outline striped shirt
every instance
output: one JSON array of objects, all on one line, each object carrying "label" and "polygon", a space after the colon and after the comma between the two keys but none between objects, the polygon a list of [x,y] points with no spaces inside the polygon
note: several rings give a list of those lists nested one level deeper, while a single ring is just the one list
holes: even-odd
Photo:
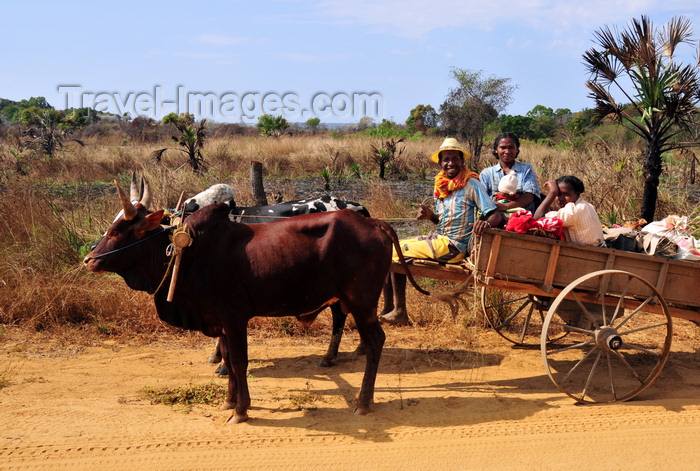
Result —
[{"label": "striped shirt", "polygon": [[557,211],[551,211],[546,213],[546,217],[560,218],[563,222],[564,233],[567,241],[587,245],[591,245],[600,246],[604,241],[604,237],[601,222],[594,207],[589,203],[580,197],[575,203],[567,203],[564,207]]},{"label": "striped shirt", "polygon": [[494,203],[487,193],[482,183],[476,178],[470,178],[465,186],[441,200],[436,198],[436,208],[435,212],[440,218],[435,232],[446,236],[457,246],[462,253],[466,253],[469,249],[473,227],[469,225],[474,223],[478,209],[486,218],[493,211],[497,209]]}]

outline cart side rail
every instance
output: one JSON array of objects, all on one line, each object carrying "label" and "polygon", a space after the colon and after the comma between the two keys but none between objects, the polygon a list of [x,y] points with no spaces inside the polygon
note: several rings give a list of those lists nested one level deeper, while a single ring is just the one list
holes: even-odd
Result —
[{"label": "cart side rail", "polygon": [[[662,257],[584,245],[499,230],[491,229],[484,232],[476,249],[475,262],[480,284],[494,285],[502,282],[532,285],[543,292],[552,294],[564,288],[582,275],[599,270],[611,269],[631,272],[653,284],[668,304],[675,308],[692,311],[687,315],[700,322],[700,290],[697,285],[700,278],[700,262],[675,260]],[[621,295],[626,288],[626,295],[634,297],[647,297],[652,293],[644,283],[638,282],[628,286],[617,286],[613,282],[605,287],[606,294]],[[592,280],[590,285],[582,285],[582,289],[597,292],[602,289]]]}]

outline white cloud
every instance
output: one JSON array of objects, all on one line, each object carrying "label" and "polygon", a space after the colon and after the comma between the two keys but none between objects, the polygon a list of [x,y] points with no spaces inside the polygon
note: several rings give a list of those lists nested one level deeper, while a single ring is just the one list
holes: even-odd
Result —
[{"label": "white cloud", "polygon": [[574,2],[570,0],[493,0],[487,3],[480,0],[386,0],[379,2],[375,0],[322,0],[319,4],[322,13],[337,20],[367,25],[375,32],[386,33],[404,37],[421,39],[433,31],[445,28],[470,28],[480,30],[489,30],[519,26],[551,31],[555,34],[566,34],[569,30],[592,29],[608,23],[624,23],[640,14],[661,15],[665,18],[678,14],[698,11],[697,0],[582,0]]}]

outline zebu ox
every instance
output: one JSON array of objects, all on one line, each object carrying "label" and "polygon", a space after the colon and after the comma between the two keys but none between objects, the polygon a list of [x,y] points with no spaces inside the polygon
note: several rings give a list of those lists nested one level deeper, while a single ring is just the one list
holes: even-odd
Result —
[{"label": "zebu ox", "polygon": [[[355,402],[355,414],[366,414],[372,402],[377,371],[385,337],[376,314],[377,303],[391,263],[392,244],[401,253],[396,234],[387,223],[347,210],[306,215],[266,224],[243,224],[229,221],[229,205],[222,203],[208,206],[194,213],[185,220],[192,243],[182,251],[178,278],[171,303],[166,300],[169,287],[167,248],[171,231],[160,226],[163,210],[150,213],[142,202],[134,205],[115,181],[124,211],[123,216],[111,225],[106,235],[84,259],[85,268],[97,273],[108,271],[119,274],[131,288],[152,293],[159,317],[171,325],[200,332],[213,337],[221,337],[224,361],[230,371],[227,397],[221,408],[234,410],[229,422],[237,423],[247,420],[250,399],[246,376],[248,359],[247,350],[247,323],[251,317],[299,315],[318,312],[338,300],[343,311],[352,315],[365,348],[366,364],[362,385]],[[425,294],[415,283],[409,275],[415,287]]]},{"label": "zebu ox", "polygon": [[[351,209],[365,216],[370,217],[368,210],[358,203],[342,200],[329,195],[325,195],[320,197],[295,200],[272,205],[247,207],[237,206],[235,202],[235,191],[227,184],[216,184],[204,191],[186,200],[183,206],[185,214],[193,212],[207,205],[219,202],[228,202],[231,206],[230,219],[243,223],[264,223],[301,215],[322,212],[337,211],[343,209]],[[330,305],[332,317],[332,334],[327,352],[319,363],[320,367],[327,367],[332,365],[337,356],[347,316],[342,310],[337,302]],[[208,361],[212,363],[218,363],[222,360],[218,339],[215,348]],[[296,317],[305,326],[311,325],[318,313]],[[223,375],[229,374],[224,363],[217,367],[216,373]],[[356,353],[360,353],[364,350],[361,343],[357,348]]]}]

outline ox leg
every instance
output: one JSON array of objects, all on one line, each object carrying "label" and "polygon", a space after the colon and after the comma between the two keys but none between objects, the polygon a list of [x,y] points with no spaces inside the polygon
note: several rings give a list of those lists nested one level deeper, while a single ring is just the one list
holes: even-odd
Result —
[{"label": "ox leg", "polygon": [[342,310],[339,302],[336,302],[330,306],[332,314],[332,334],[327,352],[318,364],[319,367],[327,367],[332,366],[333,362],[337,357],[340,343],[343,335],[343,331],[347,316]]},{"label": "ox leg", "polygon": [[398,325],[407,325],[409,321],[406,308],[406,287],[407,279],[406,275],[393,273],[391,275],[391,284],[393,288],[393,298],[396,306],[389,312],[384,313],[380,317],[381,321],[389,324]]},{"label": "ox leg", "polygon": [[[220,407],[221,410],[228,410],[236,408],[237,386],[235,376],[229,375],[227,390],[227,397],[224,402]],[[218,340],[217,344],[220,350],[220,352],[223,358],[223,364],[217,369],[217,373],[221,367],[227,368],[229,371],[231,368],[229,354],[229,349],[226,338],[226,335],[222,335]]]},{"label": "ox leg", "polygon": [[235,392],[234,413],[228,420],[229,423],[239,423],[248,420],[248,416],[247,411],[250,405],[250,398],[246,375],[247,375],[248,360],[247,349],[247,330],[245,325],[232,328],[234,329],[225,328],[226,333],[225,337],[226,357],[228,360],[226,364],[229,370],[229,398],[226,400],[231,400],[231,394]]},{"label": "ox leg", "polygon": [[[328,367],[333,365],[333,361],[337,358],[340,343],[342,338],[343,332],[347,317],[340,306],[339,301],[330,306],[332,314],[332,334],[327,352],[323,358],[319,363],[318,366],[323,367]],[[362,340],[354,352],[357,355],[363,355],[365,350]]]},{"label": "ox leg", "polygon": [[366,366],[361,388],[360,392],[356,397],[356,401],[354,413],[357,415],[363,415],[368,413],[373,399],[375,385],[379,362],[385,340],[385,335],[376,317],[370,310],[364,316],[362,313],[354,314],[355,321],[357,325],[360,336],[365,347],[366,357]]},{"label": "ox leg", "polygon": [[221,362],[223,358],[221,352],[220,341],[221,343],[221,339],[220,337],[216,339],[215,348],[208,359],[207,360],[208,363],[217,363]]},{"label": "ox leg", "polygon": [[380,317],[394,310],[394,299],[392,279],[392,273],[388,274],[388,275],[382,291],[383,297],[383,308],[381,312]]},{"label": "ox leg", "polygon": [[221,351],[221,338],[217,338],[214,352],[210,356],[206,362],[213,363],[219,363],[214,373],[223,376],[228,376],[228,369],[226,365],[223,361],[223,357]]}]

